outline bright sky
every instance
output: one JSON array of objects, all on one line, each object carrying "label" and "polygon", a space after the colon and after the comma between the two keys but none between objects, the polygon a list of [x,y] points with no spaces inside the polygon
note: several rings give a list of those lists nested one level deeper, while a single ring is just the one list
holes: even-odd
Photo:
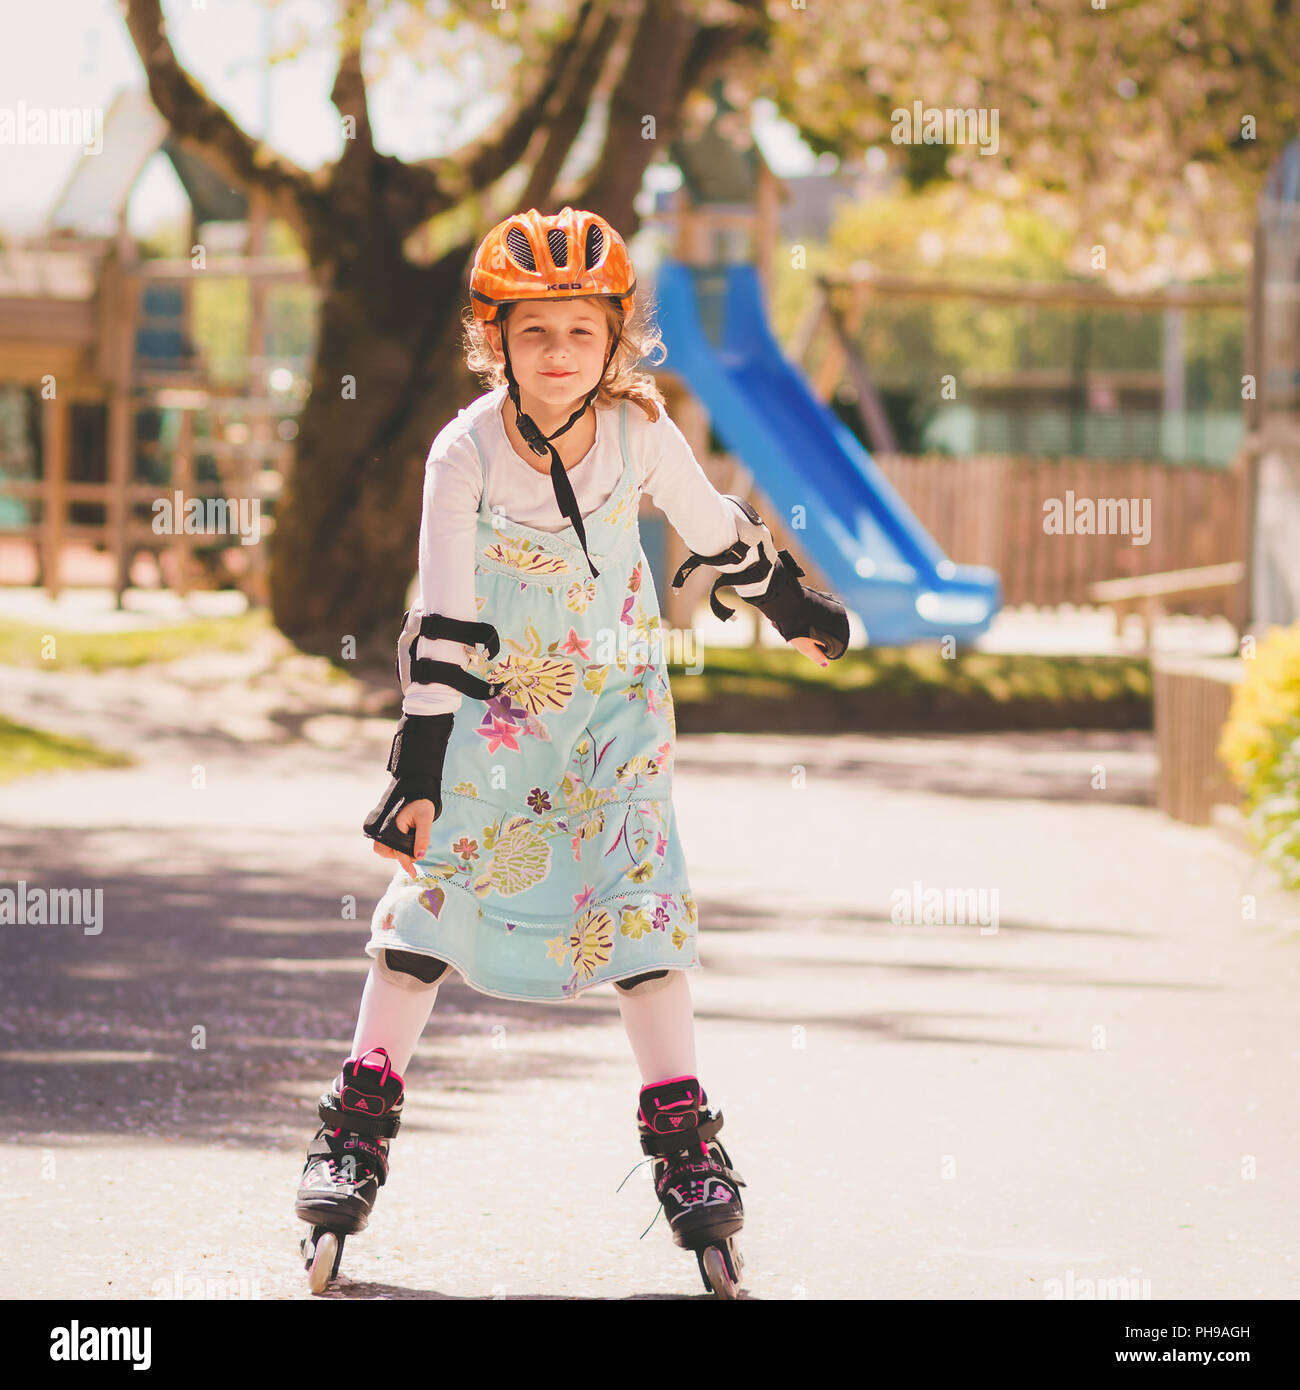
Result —
[{"label": "bright sky", "polygon": [[[264,134],[271,145],[308,168],[336,156],[340,139],[337,113],[327,98],[335,70],[328,29],[338,9],[326,0],[286,0],[273,8],[247,0],[167,0],[164,6],[169,35],[184,65],[253,134]],[[107,109],[118,89],[143,85],[142,71],[115,0],[57,0],[50,4],[8,5],[0,54],[0,112],[58,108]],[[380,148],[410,159],[440,153],[483,127],[498,113],[503,98],[462,101],[445,71],[423,69],[404,57],[370,91],[371,116]],[[78,147],[0,143],[0,229],[11,235],[34,235],[78,160],[87,157]],[[131,205],[131,226],[138,234],[161,219],[178,218],[185,204],[167,161],[159,155],[145,172]],[[757,113],[757,135],[764,154],[779,175],[811,173],[817,161],[766,102]],[[267,68],[261,55],[288,45],[302,32],[316,38],[301,57]],[[490,79],[469,59],[461,87],[481,91]]]}]

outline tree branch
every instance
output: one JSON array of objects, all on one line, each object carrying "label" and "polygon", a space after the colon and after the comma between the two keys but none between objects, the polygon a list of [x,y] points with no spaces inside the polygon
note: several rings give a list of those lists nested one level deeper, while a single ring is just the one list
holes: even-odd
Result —
[{"label": "tree branch", "polygon": [[697,31],[683,68],[680,89],[683,96],[706,84],[716,73],[719,67],[736,51],[750,44],[758,37],[770,33],[771,23],[763,0],[732,0],[737,12],[735,22],[724,26],[707,26]]},{"label": "tree branch", "polygon": [[347,0],[340,21],[340,60],[330,97],[343,121],[343,149],[330,178],[330,198],[336,208],[345,205],[354,216],[374,194],[372,183],[375,154],[362,61],[367,8],[364,0]]},{"label": "tree branch", "polygon": [[301,234],[306,230],[302,204],[312,191],[312,177],[291,161],[267,148],[244,131],[219,104],[212,100],[178,60],[168,38],[160,0],[127,0],[126,23],[147,79],[151,98],[181,145],[200,155],[234,185],[263,191],[269,196],[272,214],[287,220]]},{"label": "tree branch", "polygon": [[366,0],[347,0],[340,19],[340,62],[329,98],[343,118],[352,118],[356,133],[346,141],[340,163],[346,162],[358,153],[373,154],[374,148],[368,110],[366,86],[362,66],[362,54],[367,18]]},{"label": "tree branch", "polygon": [[588,113],[592,96],[616,39],[622,21],[607,9],[603,12],[591,11],[591,34],[573,46],[570,65],[541,118],[546,134],[544,143],[532,166],[527,185],[519,201],[522,208],[539,207],[551,200],[555,181]]},{"label": "tree branch", "polygon": [[[732,0],[732,23],[698,28],[680,0],[645,0],[610,107],[608,127],[600,158],[567,202],[602,213],[628,236],[636,232],[640,220],[633,203],[655,148],[673,136],[682,100],[737,48],[750,41],[765,19],[764,0]],[[647,114],[656,117],[655,142],[645,140],[642,126]]]},{"label": "tree branch", "polygon": [[571,59],[570,50],[588,22],[598,0],[583,0],[566,35],[553,45],[542,63],[534,65],[534,75],[518,104],[505,112],[490,129],[452,154],[406,164],[401,177],[412,204],[412,218],[406,229],[461,203],[466,198],[484,190],[522,160],[531,142],[537,136],[548,101],[558,86]]}]

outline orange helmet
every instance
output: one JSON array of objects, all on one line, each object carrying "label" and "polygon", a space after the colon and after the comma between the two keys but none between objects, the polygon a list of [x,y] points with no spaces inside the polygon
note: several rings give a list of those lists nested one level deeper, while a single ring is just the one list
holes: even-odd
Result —
[{"label": "orange helmet", "polygon": [[618,301],[626,318],[635,301],[635,276],[626,245],[616,230],[599,214],[565,207],[556,215],[542,215],[535,209],[508,217],[489,232],[478,247],[469,283],[474,316],[485,323],[497,321],[501,305],[515,301],[610,297]]}]

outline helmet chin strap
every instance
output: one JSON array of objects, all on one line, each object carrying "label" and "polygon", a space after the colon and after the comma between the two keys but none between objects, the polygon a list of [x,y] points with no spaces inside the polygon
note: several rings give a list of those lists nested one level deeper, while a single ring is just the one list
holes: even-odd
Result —
[{"label": "helmet chin strap", "polygon": [[521,435],[532,451],[542,457],[549,451],[551,458],[550,476],[559,510],[576,532],[593,577],[600,575],[588,551],[583,520],[566,470],[558,452],[550,441],[565,433],[583,416],[596,396],[621,339],[622,327],[618,330],[597,383],[588,393],[581,407],[573,413],[567,422],[549,436],[544,434],[534,420],[522,411],[519,388],[511,366],[505,324],[501,324],[501,334],[509,396],[516,410],[516,425]]}]

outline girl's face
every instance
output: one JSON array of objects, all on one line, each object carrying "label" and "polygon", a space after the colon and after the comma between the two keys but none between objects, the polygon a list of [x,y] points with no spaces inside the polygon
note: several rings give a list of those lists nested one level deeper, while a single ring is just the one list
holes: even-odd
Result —
[{"label": "girl's face", "polygon": [[[522,392],[555,409],[582,399],[600,380],[609,343],[607,318],[600,306],[590,298],[559,301],[518,303],[511,311],[506,325],[511,365]],[[499,326],[492,324],[487,326],[490,341],[498,360],[504,363]]]}]

